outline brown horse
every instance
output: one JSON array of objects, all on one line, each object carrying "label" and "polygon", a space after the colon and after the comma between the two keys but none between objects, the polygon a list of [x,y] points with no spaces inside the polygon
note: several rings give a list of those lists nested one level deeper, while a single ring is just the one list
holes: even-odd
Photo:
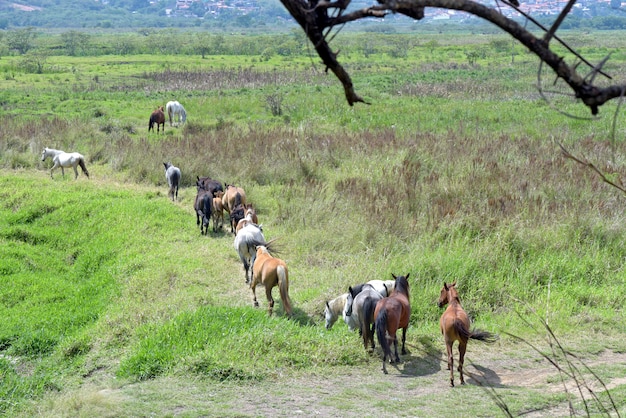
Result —
[{"label": "brown horse", "polygon": [[398,354],[398,344],[396,333],[399,328],[402,328],[402,355],[406,354],[405,345],[406,337],[406,333],[409,323],[411,311],[409,291],[409,273],[404,276],[399,276],[391,275],[395,280],[394,289],[389,296],[378,301],[374,314],[375,320],[375,329],[378,340],[383,351],[382,370],[387,375],[386,362],[387,356],[392,364],[394,359],[392,355],[389,341],[393,342],[395,350],[395,361],[400,363],[400,358]]},{"label": "brown horse", "polygon": [[232,185],[226,184],[225,190],[222,199],[223,208],[230,216],[231,232],[235,234],[235,229],[239,220],[244,218],[244,206],[246,203],[246,194],[242,188]]},{"label": "brown horse", "polygon": [[452,348],[455,341],[459,341],[458,349],[459,351],[459,364],[458,369],[461,385],[464,385],[463,366],[467,343],[469,339],[474,339],[490,343],[497,341],[497,335],[485,331],[475,330],[470,330],[470,324],[468,316],[462,307],[460,301],[456,287],[456,282],[449,284],[444,283],[438,302],[438,307],[448,306],[440,319],[440,328],[445,340],[447,355],[448,368],[450,371],[450,386],[454,387],[453,362],[453,353]]},{"label": "brown horse", "polygon": [[159,132],[161,124],[163,127],[163,131],[164,133],[165,121],[165,115],[163,110],[163,106],[159,106],[151,115],[149,121],[149,127],[148,131],[153,131],[153,127],[156,122],[157,128],[157,132]]},{"label": "brown horse", "polygon": [[284,309],[288,316],[292,316],[291,302],[288,293],[289,284],[288,277],[288,269],[286,264],[283,260],[273,257],[270,252],[272,249],[272,240],[264,245],[258,245],[256,248],[256,259],[253,265],[253,278],[250,285],[253,293],[255,307],[259,306],[256,296],[255,289],[257,284],[262,284],[265,288],[266,295],[269,305],[267,314],[272,315],[274,300],[272,296],[272,288],[278,285]]},{"label": "brown horse", "polygon": [[222,228],[224,221],[223,208],[222,201],[223,191],[216,191],[213,200],[213,205],[212,209],[213,221],[214,222],[213,227],[215,233],[219,229],[217,227]]},{"label": "brown horse", "polygon": [[223,202],[224,210],[229,213],[237,206],[240,204],[244,206],[247,202],[245,191],[241,188],[233,185],[226,184],[225,187],[223,198],[222,197]]}]

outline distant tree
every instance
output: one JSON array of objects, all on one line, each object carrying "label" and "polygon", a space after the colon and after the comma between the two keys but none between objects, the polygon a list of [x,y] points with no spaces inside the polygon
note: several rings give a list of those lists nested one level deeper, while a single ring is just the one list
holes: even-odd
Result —
[{"label": "distant tree", "polygon": [[212,45],[211,44],[212,40],[211,39],[211,35],[208,33],[203,31],[196,33],[196,40],[194,44],[194,50],[201,55],[202,59],[205,59],[207,55],[211,52]]},{"label": "distant tree", "polygon": [[29,53],[24,54],[19,65],[22,69],[28,73],[42,74],[44,71],[46,63],[47,63],[48,55],[43,49],[35,49],[27,51]]},{"label": "distant tree", "polygon": [[33,27],[23,28],[8,31],[6,35],[6,40],[9,50],[17,51],[21,55],[22,55],[29,51],[33,46],[33,42],[36,35],[35,30]]},{"label": "distant tree", "polygon": [[621,6],[622,0],[610,0],[610,7],[613,9],[619,9]]},{"label": "distant tree", "polygon": [[90,38],[88,34],[81,32],[72,30],[61,34],[61,39],[65,49],[69,56],[75,56],[78,52],[83,51],[87,48]]}]

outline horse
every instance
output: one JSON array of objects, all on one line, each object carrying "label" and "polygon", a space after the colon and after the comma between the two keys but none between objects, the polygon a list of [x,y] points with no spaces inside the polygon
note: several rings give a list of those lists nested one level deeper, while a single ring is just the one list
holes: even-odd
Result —
[{"label": "horse", "polygon": [[50,171],[51,178],[53,178],[53,170],[58,167],[60,167],[64,178],[64,168],[68,167],[72,167],[75,173],[75,180],[78,176],[77,166],[80,166],[84,174],[89,178],[89,173],[85,164],[85,159],[83,155],[77,152],[68,153],[61,150],[52,149],[45,147],[42,152],[42,156],[41,160],[44,161],[47,157],[51,157],[54,164]]},{"label": "horse", "polygon": [[[242,188],[232,185],[226,184],[226,185],[222,199],[223,206],[225,211],[231,214],[234,209],[240,205],[246,205],[246,196],[245,192]],[[231,221],[231,232],[235,233],[236,222],[234,226]],[[231,216],[231,220],[233,219]]]},{"label": "horse", "polygon": [[197,223],[200,227],[201,235],[208,235],[208,228],[211,215],[212,207],[212,203],[213,199],[211,193],[205,190],[199,190],[196,196],[194,203],[194,208],[196,213]]},{"label": "horse", "polygon": [[256,296],[255,288],[257,284],[261,284],[265,287],[265,291],[268,302],[268,313],[271,317],[273,311],[274,301],[272,294],[273,287],[278,286],[284,310],[290,318],[292,314],[291,302],[288,293],[289,286],[288,273],[288,269],[285,261],[275,257],[270,253],[273,252],[272,241],[263,245],[256,245],[256,258],[253,265],[253,278],[250,286],[252,290],[255,308],[259,306]]},{"label": "horse", "polygon": [[169,186],[168,197],[171,197],[172,201],[177,200],[180,180],[181,178],[181,172],[179,168],[173,165],[169,162],[163,163],[165,168],[165,176]]},{"label": "horse", "polygon": [[406,332],[409,324],[411,309],[409,291],[409,272],[404,276],[399,276],[391,275],[395,280],[394,289],[389,296],[378,301],[374,314],[375,318],[375,329],[378,341],[383,351],[382,368],[383,372],[387,375],[386,362],[387,356],[392,364],[394,361],[391,351],[389,340],[394,344],[395,352],[395,362],[401,362],[398,353],[398,344],[396,333],[399,328],[402,328],[402,355],[406,354],[405,346]]},{"label": "horse", "polygon": [[464,357],[468,340],[473,339],[489,343],[495,342],[499,337],[495,334],[480,330],[470,330],[470,324],[468,316],[462,307],[460,301],[456,287],[456,282],[449,284],[444,283],[438,302],[440,308],[448,304],[448,306],[440,318],[440,327],[446,346],[448,368],[450,372],[450,386],[454,388],[453,357],[453,343],[458,340],[459,362],[458,369],[461,385],[465,385],[463,371]]},{"label": "horse", "polygon": [[360,325],[360,332],[363,339],[364,348],[368,350],[368,343],[371,343],[372,351],[375,347],[374,338],[374,314],[377,304],[384,296],[370,284],[366,284],[360,292],[354,297],[353,304],[353,310],[359,319]]},{"label": "horse", "polygon": [[181,123],[185,124],[186,120],[186,112],[183,106],[177,101],[169,101],[166,105],[166,113],[168,114],[170,126],[172,126],[173,119],[176,119],[177,125]]},{"label": "horse", "polygon": [[236,235],[236,227],[239,223],[241,221],[244,219],[244,215],[245,211],[244,205],[240,204],[239,204],[230,211],[229,218],[230,223],[231,227],[231,232],[235,233]]},{"label": "horse", "polygon": [[198,190],[202,189],[211,192],[212,196],[216,197],[218,192],[222,192],[221,197],[223,194],[223,187],[221,183],[208,177],[201,177],[197,176],[196,186]]},{"label": "horse", "polygon": [[148,132],[153,131],[153,127],[156,122],[157,128],[157,132],[159,132],[160,126],[161,124],[163,127],[163,131],[164,133],[165,123],[165,118],[163,110],[163,106],[159,106],[155,111],[153,111],[150,117],[149,121],[149,125]]},{"label": "horse", "polygon": [[395,284],[395,280],[389,280],[385,281],[379,280],[371,280],[365,283],[349,287],[347,299],[344,307],[343,316],[344,321],[352,332],[355,328],[361,330],[361,323],[358,314],[353,314],[352,304],[355,297],[366,285],[372,285],[383,297],[387,297],[394,288]]},{"label": "horse", "polygon": [[222,200],[223,191],[217,191],[213,200],[212,212],[213,220],[213,226],[214,232],[217,232],[218,228],[222,228],[224,221],[223,209]]},{"label": "horse", "polygon": [[344,293],[330,301],[326,301],[324,314],[325,318],[325,325],[326,329],[331,329],[334,324],[337,320],[339,316],[343,312],[347,297],[348,297],[348,293]]},{"label": "horse", "polygon": [[233,245],[239,256],[245,270],[245,282],[250,284],[252,277],[252,273],[249,274],[251,267],[254,272],[254,264],[256,257],[256,247],[260,245],[267,245],[261,227],[250,223],[240,230],[236,235]]},{"label": "horse", "polygon": [[[245,215],[243,219],[238,220],[235,230],[235,233],[239,231],[242,227],[249,223],[258,224],[258,218],[255,210],[252,204],[248,204],[243,207]],[[235,215],[236,218],[239,215]]]}]

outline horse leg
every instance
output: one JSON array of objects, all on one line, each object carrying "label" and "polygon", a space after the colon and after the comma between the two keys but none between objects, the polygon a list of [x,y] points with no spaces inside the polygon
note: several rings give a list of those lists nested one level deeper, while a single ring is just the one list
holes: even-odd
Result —
[{"label": "horse leg", "polygon": [[253,293],[253,302],[255,307],[259,307],[259,305],[256,296],[256,281],[253,281],[250,286]]},{"label": "horse leg", "polygon": [[463,343],[463,341],[459,341],[459,363],[458,370],[460,377],[460,384],[463,385],[465,384],[464,380],[463,369],[464,361],[464,357],[466,350],[466,346],[467,342]]},{"label": "horse leg", "polygon": [[274,304],[274,300],[272,296],[272,286],[267,285],[266,283],[265,289],[266,293],[266,297],[268,301],[269,306],[268,307],[268,312],[269,316],[271,316],[273,311]]},{"label": "horse leg", "polygon": [[64,177],[64,170],[63,166],[60,166],[62,173],[62,177]]},{"label": "horse leg", "polygon": [[446,347],[448,359],[448,369],[450,372],[450,386],[454,388],[454,382],[453,369],[454,371],[453,362],[454,364],[453,357],[452,346],[453,342],[450,342],[446,341]]},{"label": "horse leg", "polygon": [[77,166],[75,165],[74,164],[73,169],[75,173],[75,180],[77,179],[78,175]]},{"label": "horse leg", "polygon": [[407,328],[406,327],[402,329],[402,347],[401,351],[404,356],[406,353],[405,345],[406,335]]},{"label": "horse leg", "polygon": [[395,362],[398,363],[400,362],[400,358],[398,352],[398,341],[397,336],[394,332],[393,340],[394,346]]}]

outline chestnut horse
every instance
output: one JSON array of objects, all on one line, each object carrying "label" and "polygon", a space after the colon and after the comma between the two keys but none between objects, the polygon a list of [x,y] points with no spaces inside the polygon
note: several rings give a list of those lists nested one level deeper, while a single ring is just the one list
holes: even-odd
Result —
[{"label": "chestnut horse", "polygon": [[[387,375],[386,362],[388,356],[391,363],[396,362],[400,362],[400,358],[398,354],[398,345],[396,333],[399,328],[402,328],[402,355],[406,354],[405,345],[406,335],[406,331],[408,327],[411,313],[409,290],[409,272],[404,276],[399,276],[391,275],[395,280],[394,289],[389,296],[382,299],[377,303],[374,315],[375,319],[375,329],[378,340],[383,351],[382,370]],[[395,349],[395,361],[391,351],[389,341],[393,342]]]},{"label": "chestnut horse", "polygon": [[458,349],[459,351],[459,363],[458,370],[460,377],[460,383],[464,386],[463,366],[467,343],[469,339],[475,339],[489,343],[493,343],[498,339],[497,335],[485,331],[477,330],[470,330],[470,324],[468,316],[462,307],[460,301],[456,287],[456,282],[449,284],[444,283],[438,302],[438,307],[448,306],[440,319],[440,328],[445,340],[447,355],[448,368],[450,371],[450,386],[454,387],[453,362],[453,353],[452,349],[455,341],[459,341]]},{"label": "chestnut horse", "polygon": [[223,225],[224,221],[223,208],[222,201],[223,191],[216,191],[214,195],[213,202],[212,210],[213,222],[213,226],[214,232],[217,232],[218,228],[221,229]]},{"label": "chestnut horse", "polygon": [[262,284],[265,288],[266,296],[269,304],[268,309],[268,314],[272,315],[274,304],[274,300],[272,296],[272,288],[278,285],[284,309],[289,318],[292,314],[291,302],[288,293],[289,286],[287,265],[283,260],[273,257],[270,252],[272,249],[272,240],[264,245],[258,245],[256,248],[256,257],[253,267],[253,279],[250,285],[253,293],[254,300],[254,304],[257,308],[259,306],[256,296],[255,289],[257,284]]},{"label": "chestnut horse", "polygon": [[159,132],[160,126],[160,125],[164,126],[162,127],[164,133],[165,123],[165,117],[163,109],[163,106],[159,106],[151,115],[149,121],[149,127],[148,131],[153,131],[153,127],[156,122],[157,128],[157,132]]}]

